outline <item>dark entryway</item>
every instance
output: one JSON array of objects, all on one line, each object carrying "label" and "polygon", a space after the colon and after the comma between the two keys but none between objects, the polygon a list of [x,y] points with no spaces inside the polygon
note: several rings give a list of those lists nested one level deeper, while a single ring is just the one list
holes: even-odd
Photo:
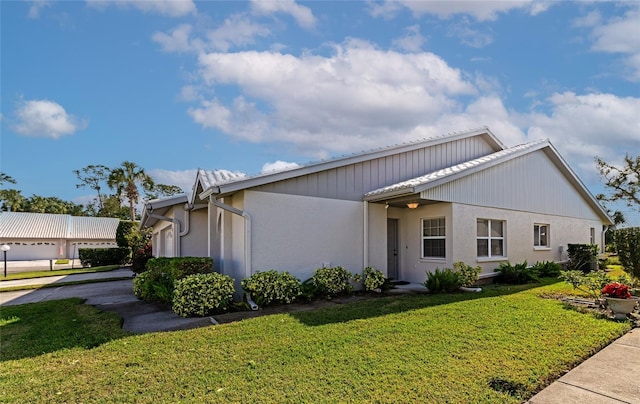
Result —
[{"label": "dark entryway", "polygon": [[387,277],[391,279],[398,279],[399,254],[398,243],[398,227],[399,219],[387,219]]}]

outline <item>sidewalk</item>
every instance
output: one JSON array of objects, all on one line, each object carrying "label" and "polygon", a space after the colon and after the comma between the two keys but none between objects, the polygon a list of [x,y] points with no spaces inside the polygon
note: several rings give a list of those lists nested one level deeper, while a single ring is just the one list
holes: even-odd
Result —
[{"label": "sidewalk", "polygon": [[66,275],[60,275],[43,277],[26,279],[10,280],[0,280],[0,290],[5,289],[22,286],[48,285],[56,283],[63,283],[76,282],[90,280],[120,279],[127,278],[133,278],[133,272],[127,268],[122,268],[114,270],[101,272],[94,272]]},{"label": "sidewalk", "polygon": [[529,400],[528,404],[615,404],[626,403],[640,404],[640,328],[635,328],[563,376]]}]

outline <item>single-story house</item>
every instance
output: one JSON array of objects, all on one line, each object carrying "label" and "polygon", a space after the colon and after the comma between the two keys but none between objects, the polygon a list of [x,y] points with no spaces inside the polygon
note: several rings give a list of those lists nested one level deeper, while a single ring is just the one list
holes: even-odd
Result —
[{"label": "single-story house", "polygon": [[256,272],[273,269],[290,272],[302,280],[309,278],[318,267],[342,266],[352,272],[361,272],[367,265],[378,269],[392,279],[424,283],[427,271],[453,266],[458,260],[482,268],[481,278],[491,277],[501,262],[563,261],[567,259],[567,244],[575,243],[603,244],[604,234],[613,223],[606,212],[548,140],[541,140],[507,148],[487,127],[407,143],[282,171],[253,176],[217,171],[199,170],[191,194],[147,202],[140,226],[153,228],[153,251],[156,256],[205,256],[213,258],[215,270],[240,281]]},{"label": "single-story house", "polygon": [[63,214],[52,214],[17,212],[1,212],[0,217],[0,244],[7,244],[10,248],[6,259],[15,261],[51,259],[77,259],[79,248],[112,248],[117,247],[116,238],[116,231],[120,220],[116,218],[88,217],[80,217]]}]

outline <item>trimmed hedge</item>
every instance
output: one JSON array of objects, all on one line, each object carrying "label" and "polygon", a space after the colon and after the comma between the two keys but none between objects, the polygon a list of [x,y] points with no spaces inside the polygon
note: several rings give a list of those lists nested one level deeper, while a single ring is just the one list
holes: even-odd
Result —
[{"label": "trimmed hedge", "polygon": [[640,282],[640,227],[619,229],[615,231],[615,235],[616,247],[620,262],[626,272]]},{"label": "trimmed hedge", "polygon": [[321,268],[315,269],[313,276],[304,282],[304,286],[311,289],[307,294],[313,296],[320,296],[328,298],[341,295],[350,294],[354,289],[351,284],[351,280],[359,282],[362,276],[353,274],[340,266],[336,267]]},{"label": "trimmed hedge", "polygon": [[228,276],[216,273],[190,275],[176,281],[172,302],[172,310],[177,314],[183,317],[198,316],[205,316],[211,313],[226,310],[232,301],[234,291],[234,280]]},{"label": "trimmed hedge", "polygon": [[79,254],[79,258],[83,267],[94,267],[112,265],[124,265],[128,261],[129,255],[129,249],[125,248],[82,248],[78,250]]},{"label": "trimmed hedge", "polygon": [[249,277],[242,280],[241,283],[242,288],[253,298],[258,305],[263,306],[267,306],[271,304],[289,304],[296,300],[301,294],[301,282],[294,276],[287,272],[279,272],[275,270],[270,270],[263,272],[257,272]]},{"label": "trimmed hedge", "polygon": [[138,275],[134,280],[134,292],[139,299],[168,304],[172,303],[175,284],[175,282],[188,276],[199,274],[208,274],[212,273],[213,261],[210,257],[185,257],[177,258],[161,257],[149,259],[146,264],[145,271]]}]

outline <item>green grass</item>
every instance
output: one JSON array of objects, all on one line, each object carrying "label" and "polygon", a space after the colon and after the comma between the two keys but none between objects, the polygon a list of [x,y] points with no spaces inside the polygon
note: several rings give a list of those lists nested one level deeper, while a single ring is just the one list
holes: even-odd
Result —
[{"label": "green grass", "polygon": [[[100,343],[89,339],[96,329],[75,328],[79,341],[56,348],[41,348],[22,354],[14,352],[11,356],[20,358],[3,361],[0,373],[2,402],[195,402],[325,403],[348,402],[519,403],[630,329],[630,323],[611,321],[568,309],[558,300],[541,298],[541,294],[571,293],[571,287],[563,282],[542,286],[489,286],[480,293],[389,296],[314,311],[272,315],[194,330],[105,338]],[[25,306],[2,312],[1,336],[11,335],[28,343],[40,339],[37,334],[21,336],[15,329],[36,322],[51,324],[52,309],[44,309],[30,322],[22,317],[39,306]],[[75,323],[62,327],[71,329]]]},{"label": "green grass", "polygon": [[37,278],[56,276],[62,276],[74,274],[79,274],[109,271],[120,268],[123,266],[115,265],[108,266],[70,269],[34,271],[26,272],[8,273],[6,277],[0,277],[0,284],[2,281]]}]

